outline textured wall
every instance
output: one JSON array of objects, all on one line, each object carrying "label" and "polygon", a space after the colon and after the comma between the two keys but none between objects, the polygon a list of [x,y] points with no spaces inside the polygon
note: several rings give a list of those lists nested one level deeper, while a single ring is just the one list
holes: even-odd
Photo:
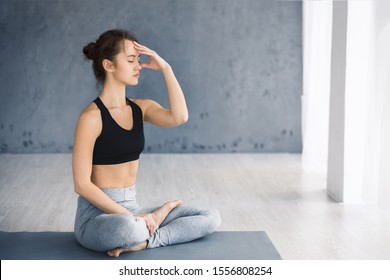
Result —
[{"label": "textured wall", "polygon": [[[301,3],[296,1],[254,0],[155,0],[131,1],[125,0],[103,1],[31,1],[0,1],[0,149],[0,153],[61,152],[71,152],[75,125],[79,114],[99,93],[96,88],[90,62],[83,63],[82,47],[105,31],[112,28],[124,28],[134,31],[142,43],[155,50],[171,64],[186,96],[191,118],[186,124],[176,128],[166,129],[145,125],[146,137],[146,151],[155,152],[301,152],[301,110],[300,97],[302,93],[302,20]],[[168,103],[163,74],[144,68],[138,87],[129,87],[127,93],[129,97],[155,99],[165,107]]]}]

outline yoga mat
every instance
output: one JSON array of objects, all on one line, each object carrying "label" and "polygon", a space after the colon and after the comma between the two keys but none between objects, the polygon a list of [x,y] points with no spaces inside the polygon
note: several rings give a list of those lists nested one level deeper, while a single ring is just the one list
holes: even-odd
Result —
[{"label": "yoga mat", "polygon": [[74,236],[74,232],[0,232],[0,259],[5,260],[110,260],[209,260],[280,260],[281,257],[268,237],[266,233],[262,231],[240,232],[225,231],[227,232],[217,232],[191,242],[163,247],[122,254],[117,258],[108,257],[105,253],[96,252],[85,248],[78,244]]}]

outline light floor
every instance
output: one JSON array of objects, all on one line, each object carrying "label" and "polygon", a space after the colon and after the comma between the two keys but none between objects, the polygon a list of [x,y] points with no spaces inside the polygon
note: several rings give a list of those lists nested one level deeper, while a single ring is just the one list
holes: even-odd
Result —
[{"label": "light floor", "polygon": [[[138,198],[141,205],[159,205],[166,201],[180,197],[185,203],[193,205],[211,205],[219,208],[222,219],[221,231],[266,231],[283,259],[390,259],[390,212],[367,205],[344,205],[335,202],[327,196],[325,177],[301,171],[301,158],[299,154],[142,154],[137,184]],[[15,155],[1,154],[0,159],[0,231],[72,231],[75,212],[77,195],[73,192],[73,184],[70,154],[53,154]]]}]

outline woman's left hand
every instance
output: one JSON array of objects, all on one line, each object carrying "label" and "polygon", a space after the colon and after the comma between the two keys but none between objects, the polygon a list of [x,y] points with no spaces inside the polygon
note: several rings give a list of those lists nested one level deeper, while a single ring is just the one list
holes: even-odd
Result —
[{"label": "woman's left hand", "polygon": [[148,63],[140,63],[141,66],[147,68],[155,70],[163,70],[168,67],[169,67],[169,64],[154,51],[134,41],[133,40],[135,50],[137,50],[141,55],[145,55],[149,56],[150,59]]}]

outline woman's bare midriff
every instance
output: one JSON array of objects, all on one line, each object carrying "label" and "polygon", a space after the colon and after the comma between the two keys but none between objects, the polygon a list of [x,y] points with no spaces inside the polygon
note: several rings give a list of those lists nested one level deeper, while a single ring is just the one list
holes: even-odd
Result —
[{"label": "woman's bare midriff", "polygon": [[134,160],[136,161],[132,161],[119,164],[109,165],[93,165],[92,170],[91,180],[94,184],[100,188],[124,188],[129,187],[134,185],[136,181],[137,172],[138,170],[139,160]]}]

